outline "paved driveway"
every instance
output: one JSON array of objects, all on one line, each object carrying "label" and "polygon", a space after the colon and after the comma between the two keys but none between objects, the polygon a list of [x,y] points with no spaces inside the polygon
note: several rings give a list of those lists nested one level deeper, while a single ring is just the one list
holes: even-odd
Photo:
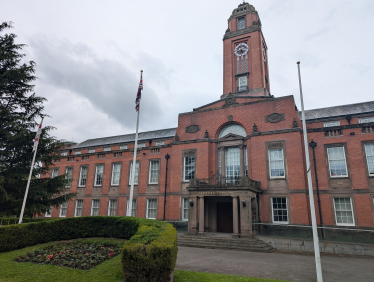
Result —
[{"label": "paved driveway", "polygon": [[[314,260],[314,256],[310,255],[289,254],[281,253],[262,253],[226,250],[196,248],[184,247],[179,247],[176,269],[202,272],[217,273],[256,277],[278,279],[293,281],[300,281],[304,282],[316,281],[316,277]],[[360,257],[355,257],[321,256],[324,282],[374,282],[374,258]]]}]

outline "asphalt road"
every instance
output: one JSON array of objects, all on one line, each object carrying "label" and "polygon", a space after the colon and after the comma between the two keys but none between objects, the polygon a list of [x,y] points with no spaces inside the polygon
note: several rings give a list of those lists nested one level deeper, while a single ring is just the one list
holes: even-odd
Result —
[{"label": "asphalt road", "polygon": [[[179,247],[176,269],[202,272],[228,274],[244,276],[305,282],[316,281],[316,276],[314,260],[314,256],[301,254],[277,253],[261,253],[240,251],[196,248],[183,247]],[[324,282],[374,282],[374,258],[370,257],[366,257],[332,256],[326,255],[321,257]]]}]

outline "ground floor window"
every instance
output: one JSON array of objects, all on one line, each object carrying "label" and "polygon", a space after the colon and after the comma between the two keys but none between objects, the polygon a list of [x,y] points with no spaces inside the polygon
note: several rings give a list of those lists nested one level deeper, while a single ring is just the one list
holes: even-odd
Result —
[{"label": "ground floor window", "polygon": [[51,217],[52,215],[52,213],[53,207],[50,207],[50,209],[46,211],[44,216],[47,217]]},{"label": "ground floor window", "polygon": [[288,223],[288,217],[287,202],[287,198],[285,197],[279,197],[275,198],[272,198],[272,206],[273,222],[276,223]]},{"label": "ground floor window", "polygon": [[118,203],[116,199],[111,199],[109,200],[108,211],[108,215],[111,216],[116,216],[117,214],[117,205]]},{"label": "ground floor window", "polygon": [[92,200],[91,211],[91,216],[98,216],[99,214],[100,204],[100,200],[98,199],[94,199]]},{"label": "ground floor window", "polygon": [[77,201],[76,199],[75,215],[76,217],[84,215],[83,214],[83,199],[78,199]]},{"label": "ground floor window", "polygon": [[182,198],[182,220],[184,221],[188,221],[188,214],[189,206],[189,202],[188,198]]},{"label": "ground floor window", "polygon": [[157,202],[157,199],[148,199],[147,202],[147,215],[146,217],[150,219],[156,219]]},{"label": "ground floor window", "polygon": [[60,208],[60,212],[59,216],[62,217],[66,217],[67,214],[68,202],[64,202],[66,203],[61,204]]},{"label": "ground floor window", "polygon": [[[131,215],[132,217],[136,217],[136,209],[137,211],[136,203],[136,199],[133,199],[132,202],[132,206]],[[129,207],[129,199],[127,202],[127,211]],[[126,213],[127,215],[127,212]]]},{"label": "ground floor window", "polygon": [[354,221],[352,207],[351,198],[334,198],[335,215],[336,219],[336,224],[339,225],[354,225]]}]

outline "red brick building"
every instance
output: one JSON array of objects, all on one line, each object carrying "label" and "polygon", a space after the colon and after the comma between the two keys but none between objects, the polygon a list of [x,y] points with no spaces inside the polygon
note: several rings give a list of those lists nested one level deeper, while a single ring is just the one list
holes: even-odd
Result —
[{"label": "red brick building", "polygon": [[[178,222],[188,221],[188,229],[191,234],[206,232],[229,232],[236,236],[250,236],[257,222],[294,225],[310,225],[310,213],[306,175],[306,170],[300,114],[297,110],[293,96],[275,97],[270,94],[270,85],[266,43],[261,30],[261,20],[253,6],[243,2],[232,12],[223,39],[224,56],[223,61],[223,95],[211,103],[178,115],[178,128],[166,129],[140,133],[137,154],[137,171],[132,215]],[[315,147],[309,146],[318,225],[322,222],[327,226],[373,227],[374,181],[374,102],[356,104],[311,110],[306,111],[308,139]],[[62,158],[51,172],[52,176],[66,174],[72,181],[67,191],[78,192],[77,198],[52,211],[51,217],[102,215],[125,215],[130,187],[129,182],[134,150],[134,134],[88,140],[62,151]],[[317,193],[317,177],[319,198]]]}]

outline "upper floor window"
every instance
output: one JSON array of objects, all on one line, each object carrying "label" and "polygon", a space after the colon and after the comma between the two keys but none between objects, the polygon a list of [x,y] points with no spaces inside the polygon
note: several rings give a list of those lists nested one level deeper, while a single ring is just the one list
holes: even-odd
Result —
[{"label": "upper floor window", "polygon": [[221,138],[231,133],[232,134],[238,135],[244,137],[248,136],[247,135],[245,129],[241,126],[237,124],[232,124],[223,128],[219,134],[219,137],[217,138]]},{"label": "upper floor window", "polygon": [[[135,170],[134,181],[134,185],[138,185],[139,173],[139,169],[140,165],[138,161],[136,163]],[[129,185],[131,185],[132,177],[133,167],[133,163],[131,163],[130,168],[130,174],[129,181]]]},{"label": "upper floor window", "polygon": [[90,149],[89,148],[88,153],[95,153],[95,149]]},{"label": "upper floor window", "polygon": [[57,177],[59,173],[59,168],[55,168],[52,170],[51,177],[52,178]]},{"label": "upper floor window", "polygon": [[374,116],[372,117],[359,118],[359,123],[369,123],[374,122]]},{"label": "upper floor window", "polygon": [[372,176],[374,176],[374,144],[372,143],[370,144],[365,144],[365,150],[367,162],[369,175]]},{"label": "upper floor window", "polygon": [[324,127],[329,127],[338,126],[340,125],[340,121],[332,121],[328,122],[325,122],[323,123]]},{"label": "upper floor window", "polygon": [[112,171],[112,178],[111,185],[119,185],[120,181],[120,177],[121,165],[120,163],[115,163],[117,164],[113,164]]},{"label": "upper floor window", "polygon": [[248,90],[247,81],[247,76],[242,76],[238,78],[238,91],[244,91]]},{"label": "upper floor window", "polygon": [[247,146],[244,146],[244,158],[245,172],[245,176],[248,177],[248,161],[247,150]]},{"label": "upper floor window", "polygon": [[159,179],[159,175],[160,161],[158,160],[152,160],[151,162],[150,160],[149,171],[149,184],[157,184]]},{"label": "upper floor window", "polygon": [[70,187],[71,185],[72,179],[73,169],[72,167],[68,167],[67,169],[66,167],[65,174],[65,179],[67,180],[66,187]]},{"label": "upper floor window", "polygon": [[104,147],[104,150],[102,151],[111,151],[111,147]]},{"label": "upper floor window", "polygon": [[346,177],[348,176],[344,149],[343,145],[339,147],[333,147],[327,148],[328,160],[329,161],[330,175],[332,177]]},{"label": "upper floor window", "polygon": [[156,146],[160,146],[165,144],[165,141],[156,141]]},{"label": "upper floor window", "polygon": [[128,146],[126,145],[121,145],[120,148],[120,150],[124,150],[128,148]]},{"label": "upper floor window", "polygon": [[194,179],[195,177],[195,156],[188,156],[184,157],[184,178],[183,176],[184,181],[189,181],[189,179]]},{"label": "upper floor window", "polygon": [[62,151],[61,156],[67,156],[67,152],[63,152]]},{"label": "upper floor window", "polygon": [[283,178],[285,177],[284,160],[283,149],[269,149],[269,160],[270,174],[270,178]]},{"label": "upper floor window", "polygon": [[137,144],[137,148],[140,148],[145,147],[146,144],[144,143],[140,143],[142,144]]},{"label": "upper floor window", "polygon": [[88,167],[84,166],[85,167],[81,167],[80,174],[79,183],[79,187],[84,187],[86,186],[87,178]]},{"label": "upper floor window", "polygon": [[242,18],[238,18],[238,30],[245,29],[246,25],[245,21],[245,17],[240,17]]},{"label": "upper floor window", "polygon": [[240,176],[240,151],[239,147],[235,147],[231,148],[227,148],[225,154],[226,175],[226,180],[228,183],[232,183],[234,184],[239,181],[238,180]]},{"label": "upper floor window", "polygon": [[80,149],[79,151],[74,151],[74,154],[77,155],[81,154],[81,153]]},{"label": "upper floor window", "polygon": [[103,175],[104,165],[96,165],[95,178],[95,184],[93,185],[97,186],[101,186],[103,183]]}]

